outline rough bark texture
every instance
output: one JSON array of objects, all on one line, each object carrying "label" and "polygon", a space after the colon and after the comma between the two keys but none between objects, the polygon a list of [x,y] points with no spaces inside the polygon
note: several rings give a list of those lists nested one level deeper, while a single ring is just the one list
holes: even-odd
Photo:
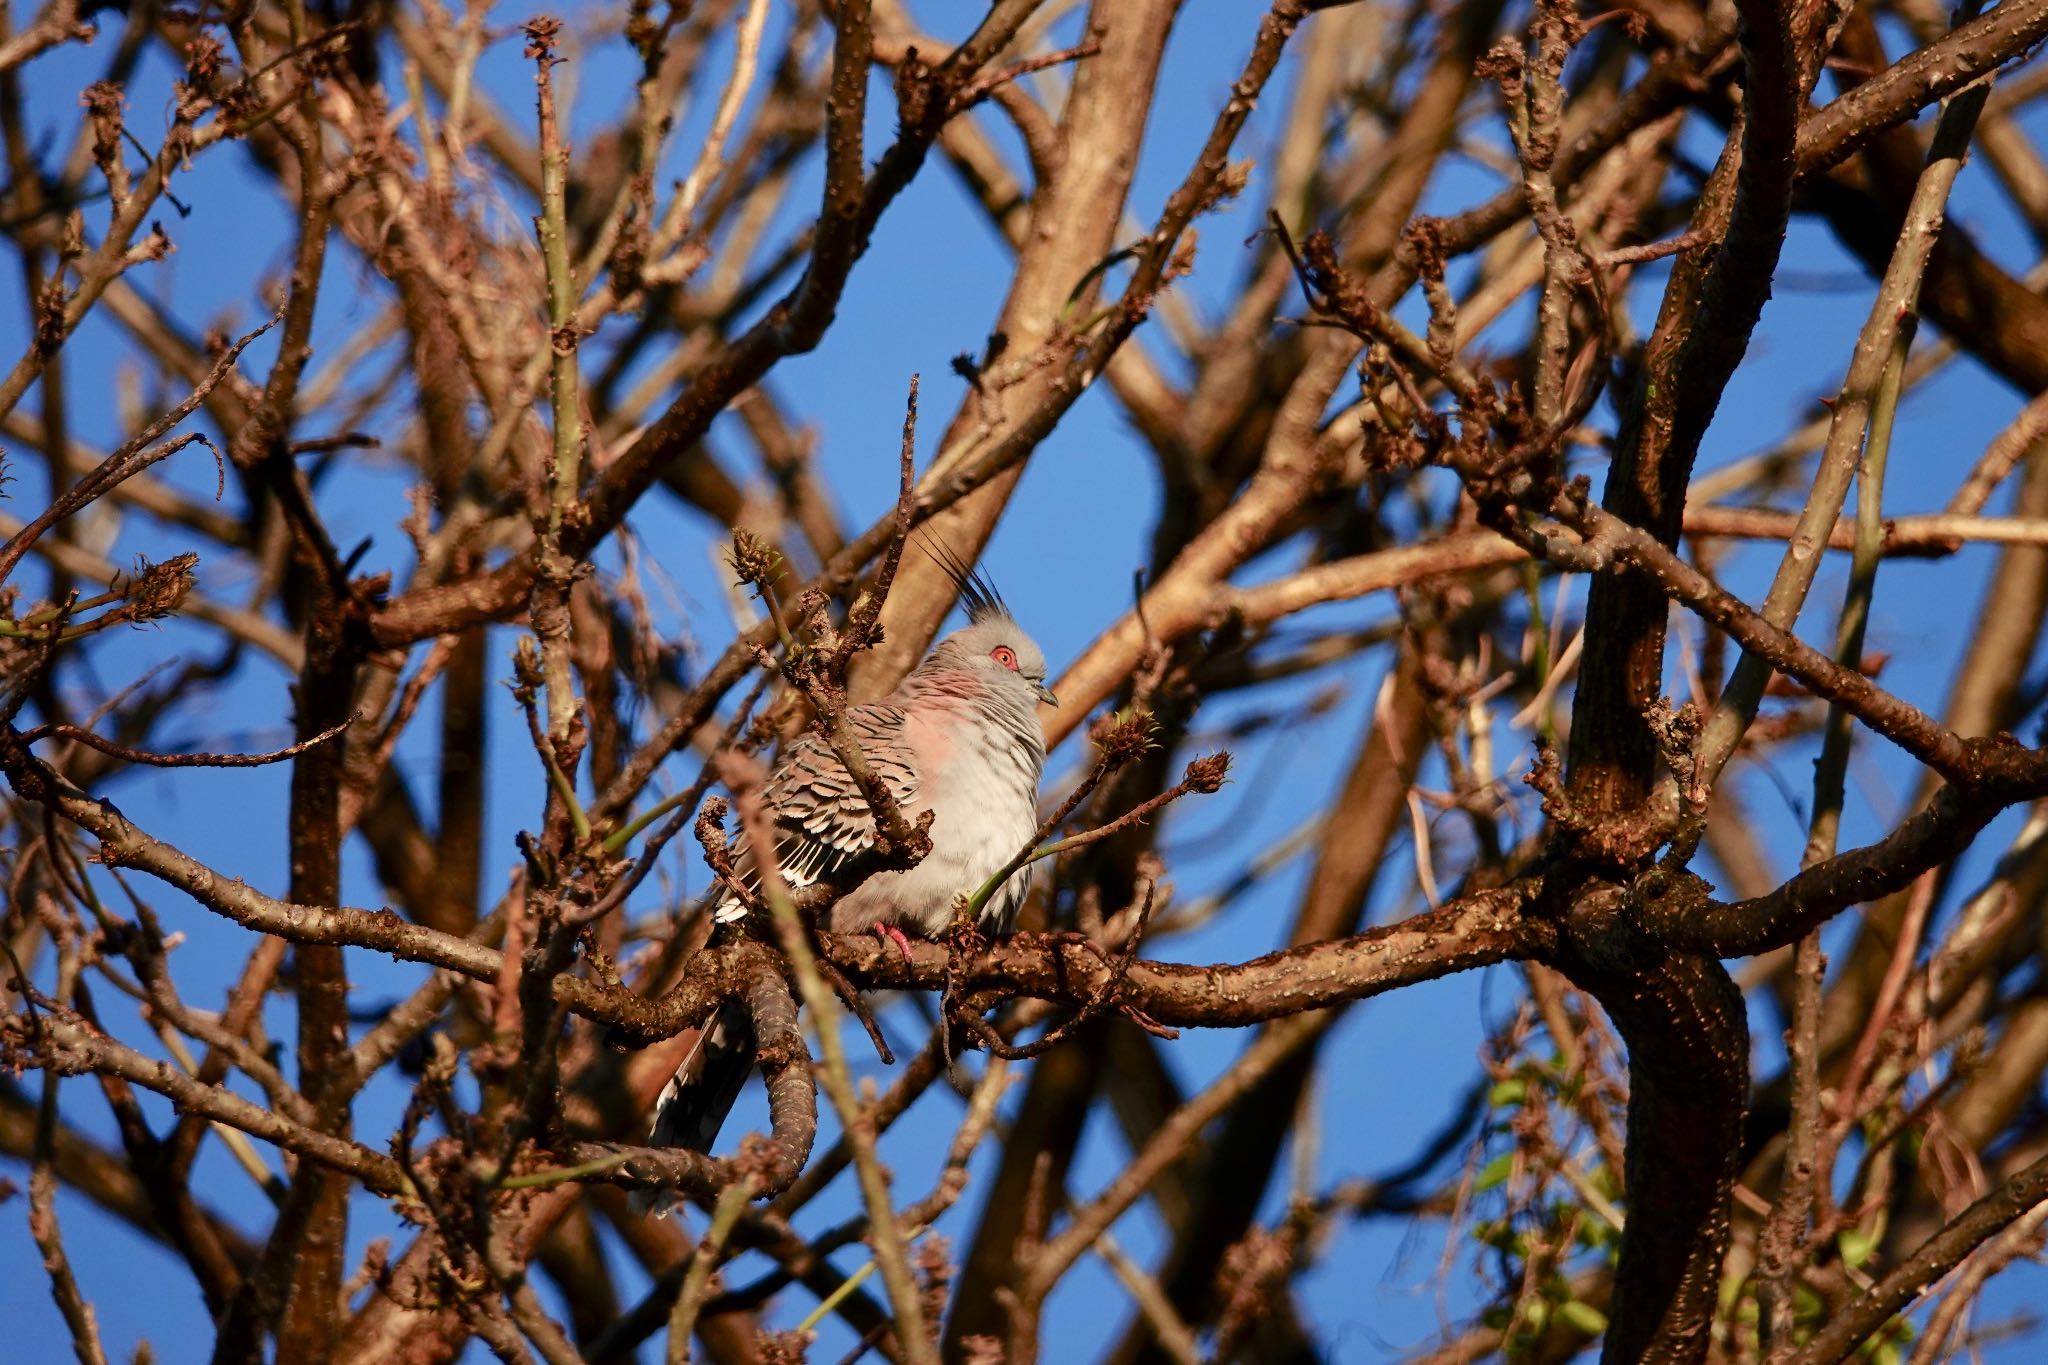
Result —
[{"label": "rough bark texture", "polygon": [[[2048,875],[2048,751],[2030,731],[2048,583],[2048,334],[2048,158],[2036,147],[2048,0],[1970,8],[1663,2],[1598,17],[1558,1],[1230,7],[731,0],[513,21],[489,7],[261,3],[203,11],[46,3],[0,32],[1,310],[0,705],[0,1151],[48,1285],[23,1340],[91,1362],[142,1354],[100,1271],[161,1248],[161,1301],[204,1305],[203,1340],[148,1323],[156,1358],[443,1365],[479,1353],[565,1365],[702,1355],[723,1365],[878,1354],[896,1362],[1308,1363],[1342,1351],[1369,1305],[1352,1222],[1393,1223],[1474,1320],[1389,1331],[1418,1361],[1835,1362],[1902,1348],[1958,1355],[1985,1285],[2040,1244],[2047,1040],[2033,911]],[[1018,933],[905,942],[808,932],[869,877],[921,858],[923,812],[874,795],[876,839],[793,893],[726,841],[775,842],[759,774],[809,725],[861,771],[844,708],[884,694],[927,652],[983,547],[1027,630],[1050,645],[1045,811],[1030,894]],[[647,1144],[647,1110],[711,1018],[749,1019],[767,1118],[704,1152]],[[1351,1005],[1495,966],[1470,1064],[1392,1094],[1393,1049],[1445,1041],[1331,1027]],[[1839,355],[1815,343],[1780,255],[1807,214],[1869,271],[1867,320]],[[847,378],[911,398],[894,459],[829,396]],[[1749,1008],[1788,1036],[1782,1070],[1750,1076]],[[752,913],[714,934],[703,893],[725,878]],[[1429,1133],[1408,1153],[1375,1146],[1392,1106]],[[958,315],[960,263],[982,262],[986,318]],[[1783,402],[1724,402],[1744,361]],[[1815,946],[1858,917],[1833,971]],[[947,259],[892,275],[906,245]]]}]

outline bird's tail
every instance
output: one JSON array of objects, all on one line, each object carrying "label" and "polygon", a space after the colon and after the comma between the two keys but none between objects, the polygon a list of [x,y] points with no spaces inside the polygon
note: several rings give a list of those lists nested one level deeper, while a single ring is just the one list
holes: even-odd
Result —
[{"label": "bird's tail", "polygon": [[[655,1108],[649,1145],[682,1148],[708,1154],[754,1063],[757,1048],[748,1012],[734,1002],[726,1001],[701,1032],[696,1044],[662,1091]],[[646,1190],[633,1193],[632,1202],[639,1211],[663,1218],[681,1199],[675,1191]]]}]

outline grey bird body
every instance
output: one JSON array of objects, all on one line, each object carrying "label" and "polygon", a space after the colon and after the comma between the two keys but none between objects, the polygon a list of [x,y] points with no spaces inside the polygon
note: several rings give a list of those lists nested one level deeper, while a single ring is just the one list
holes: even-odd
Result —
[{"label": "grey bird body", "polygon": [[[958,896],[972,895],[1028,845],[1036,830],[1036,800],[1045,754],[1036,706],[1048,700],[1043,656],[984,580],[960,576],[972,624],[944,639],[890,696],[844,713],[870,767],[910,817],[932,810],[931,850],[914,868],[873,874],[831,909],[834,932],[880,931],[930,939],[947,932]],[[776,863],[784,882],[796,889],[829,877],[873,842],[874,822],[867,801],[825,739],[809,733],[788,746],[762,792],[780,833]],[[657,1101],[651,1143],[708,1151],[753,1065],[755,1049],[745,1012],[729,1001],[714,1018]],[[1009,931],[1030,887],[1028,867],[1009,877],[982,908],[980,927],[997,935]],[[717,933],[730,933],[745,914],[744,905],[726,893],[712,907]],[[658,1193],[643,1203],[665,1213],[674,1197]],[[742,848],[738,866],[750,872],[752,860]]]}]

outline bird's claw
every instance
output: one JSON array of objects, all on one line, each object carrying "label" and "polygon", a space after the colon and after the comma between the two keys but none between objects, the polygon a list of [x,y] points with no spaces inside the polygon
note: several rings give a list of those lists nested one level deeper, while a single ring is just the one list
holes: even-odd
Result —
[{"label": "bird's claw", "polygon": [[908,938],[894,925],[877,923],[871,926],[872,932],[884,943],[893,942],[902,955],[906,964],[914,959]]}]

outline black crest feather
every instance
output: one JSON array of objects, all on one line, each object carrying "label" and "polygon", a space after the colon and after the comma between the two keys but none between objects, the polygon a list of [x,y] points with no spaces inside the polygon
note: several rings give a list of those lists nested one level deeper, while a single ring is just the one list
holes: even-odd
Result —
[{"label": "black crest feather", "polygon": [[971,623],[977,624],[996,616],[1014,619],[1010,610],[992,581],[984,571],[969,566],[953,548],[933,536],[920,536],[917,542],[921,550],[939,566],[955,583]]}]

